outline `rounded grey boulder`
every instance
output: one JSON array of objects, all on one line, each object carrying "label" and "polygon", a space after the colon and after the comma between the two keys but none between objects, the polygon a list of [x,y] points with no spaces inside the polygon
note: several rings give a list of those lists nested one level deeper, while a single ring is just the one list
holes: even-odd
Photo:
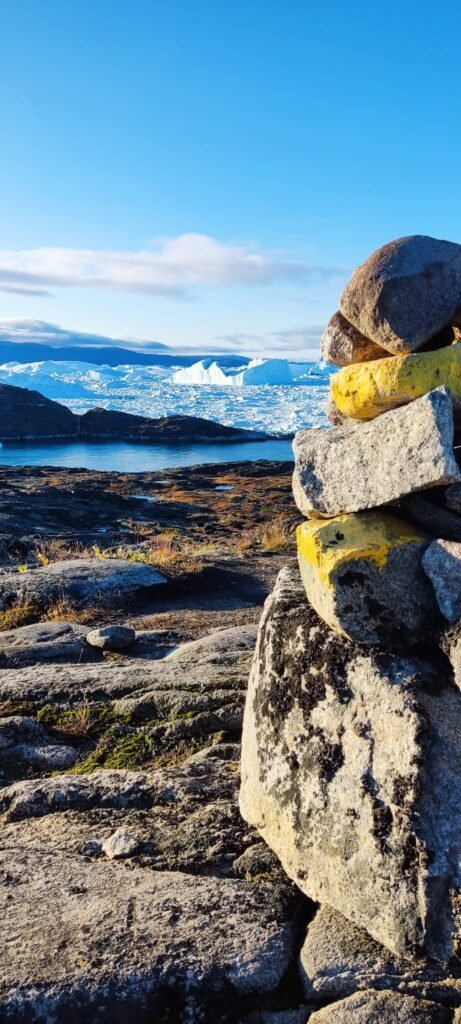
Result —
[{"label": "rounded grey boulder", "polygon": [[355,270],[340,299],[340,312],[357,330],[383,348],[392,353],[402,353],[415,351],[453,320],[461,299],[461,245],[423,235],[413,235],[392,241],[377,250]]},{"label": "rounded grey boulder", "polygon": [[131,645],[134,641],[136,636],[136,632],[134,628],[128,626],[116,625],[110,625],[97,629],[91,630],[86,636],[86,642],[91,646],[110,651],[117,651],[125,649]]}]

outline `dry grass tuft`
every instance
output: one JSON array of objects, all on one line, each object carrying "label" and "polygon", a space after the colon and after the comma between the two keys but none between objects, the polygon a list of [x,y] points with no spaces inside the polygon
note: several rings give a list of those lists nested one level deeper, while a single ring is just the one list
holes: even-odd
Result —
[{"label": "dry grass tuft", "polygon": [[5,631],[35,622],[39,616],[39,608],[25,598],[18,598],[18,600],[8,608],[0,612],[0,631]]},{"label": "dry grass tuft", "polygon": [[259,524],[252,529],[244,530],[236,541],[235,546],[237,553],[242,554],[246,552],[256,550],[273,553],[278,552],[291,552],[294,547],[294,542],[291,521],[280,516],[269,523]]},{"label": "dry grass tuft", "polygon": [[47,621],[70,621],[85,624],[93,622],[98,613],[96,609],[92,608],[76,608],[66,597],[62,596],[47,606],[41,616],[41,618]]}]

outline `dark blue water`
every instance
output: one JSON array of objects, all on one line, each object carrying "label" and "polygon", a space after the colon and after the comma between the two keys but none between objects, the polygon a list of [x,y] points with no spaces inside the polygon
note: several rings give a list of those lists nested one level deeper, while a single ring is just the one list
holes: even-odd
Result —
[{"label": "dark blue water", "polygon": [[219,444],[148,445],[119,442],[89,443],[82,442],[68,443],[18,443],[0,448],[0,465],[17,466],[38,465],[124,472],[154,471],[174,467],[204,464],[216,464],[249,460],[293,460],[291,441],[284,440],[275,441]]}]

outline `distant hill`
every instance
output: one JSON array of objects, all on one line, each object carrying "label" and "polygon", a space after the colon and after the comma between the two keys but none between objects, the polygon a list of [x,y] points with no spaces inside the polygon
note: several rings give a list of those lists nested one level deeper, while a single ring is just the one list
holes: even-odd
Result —
[{"label": "distant hill", "polygon": [[[199,357],[195,354],[190,356],[167,354],[163,351],[147,353],[116,346],[83,346],[78,345],[58,347],[34,342],[13,342],[1,340],[0,345],[0,363],[16,361],[24,363],[47,360],[89,362],[98,365],[106,364],[112,366],[128,363],[132,365],[147,366],[175,366],[188,367],[194,364]],[[241,356],[219,355],[219,363],[232,368],[248,364],[248,358]],[[209,358],[205,354],[202,358]]]}]

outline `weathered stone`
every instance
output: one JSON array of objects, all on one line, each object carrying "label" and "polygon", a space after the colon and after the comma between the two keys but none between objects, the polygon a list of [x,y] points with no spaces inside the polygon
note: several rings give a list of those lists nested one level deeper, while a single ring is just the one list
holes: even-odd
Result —
[{"label": "weathered stone", "polygon": [[140,845],[139,839],[121,826],[105,840],[101,845],[102,852],[105,853],[109,860],[115,860],[133,856],[139,851]]},{"label": "weathered stone", "polygon": [[215,631],[207,636],[181,645],[177,650],[160,660],[130,660],[82,665],[43,665],[38,673],[33,667],[6,669],[0,672],[0,701],[21,701],[25,700],[71,704],[80,703],[83,695],[91,696],[92,700],[120,699],[127,710],[155,718],[164,718],[192,711],[212,710],[235,700],[244,701],[249,669],[256,639],[256,627],[251,624]]},{"label": "weathered stone", "polygon": [[[134,858],[142,857],[142,864],[161,871],[171,870],[248,878],[233,865],[258,838],[238,814],[237,798],[239,783],[238,750],[230,762],[224,745],[216,745],[180,765],[144,773],[100,770],[86,776],[56,775],[52,778],[15,783],[2,791],[2,849],[9,850],[13,860],[16,848],[59,850],[96,858],[102,854],[102,845],[119,829],[138,837],[140,848]],[[251,881],[287,882],[276,856],[269,851],[263,869],[251,874]],[[212,749],[214,757],[206,756]]]},{"label": "weathered stone", "polygon": [[458,622],[446,630],[441,637],[440,642],[440,646],[442,650],[448,657],[452,667],[454,681],[461,691],[461,623]]},{"label": "weathered stone", "polygon": [[255,1011],[249,1015],[239,1020],[238,1024],[306,1024],[310,1017],[311,1007],[307,1006],[300,1006],[294,1009],[290,1009],[273,1011],[261,1009]]},{"label": "weathered stone", "polygon": [[446,619],[450,622],[455,622],[461,619],[461,544],[453,541],[440,539],[431,543],[423,555],[422,562],[423,568],[432,584],[440,610]]},{"label": "weathered stone", "polygon": [[433,491],[426,491],[406,496],[399,501],[399,512],[432,537],[461,541],[461,516],[439,505],[432,499]]},{"label": "weathered stone", "polygon": [[[116,1019],[131,1024],[142,1018],[169,1021],[183,1019],[192,999],[203,1004],[195,1019],[216,1019],[223,1008],[252,993],[269,991],[277,986],[293,955],[295,936],[294,904],[271,888],[238,880],[195,877],[179,872],[158,872],[107,860],[91,861],[60,851],[18,849],[12,863],[10,850],[0,852],[0,869],[6,880],[1,890],[3,932],[0,974],[0,1015],[3,1021],[33,1020],[39,1022],[82,1019],[111,1024]],[[207,1003],[212,1011],[204,1016]]]},{"label": "weathered stone", "polygon": [[15,783],[0,790],[0,809],[6,822],[13,821],[76,809],[81,811],[94,806],[117,808],[150,806],[153,802],[156,782],[163,785],[163,779],[152,777],[147,773],[137,772],[100,770],[89,775],[73,776],[55,776],[40,780],[33,779]]},{"label": "weathered stone", "polygon": [[79,752],[73,747],[52,738],[41,723],[31,718],[15,715],[0,720],[0,779],[2,783],[10,780],[12,775],[30,774],[31,770],[40,771],[61,771],[71,767],[79,757]]},{"label": "weathered stone", "polygon": [[76,623],[51,621],[32,624],[1,632],[0,637],[0,667],[11,667],[51,663],[84,663],[90,661],[102,661],[102,655],[99,650],[89,647],[85,642],[86,628]]},{"label": "weathered stone", "polygon": [[248,847],[233,863],[233,872],[238,877],[244,878],[248,881],[266,876],[283,875],[283,870],[277,858],[273,852],[265,843],[260,842]]},{"label": "weathered stone", "polygon": [[136,637],[136,630],[129,626],[117,625],[109,625],[98,629],[92,630],[86,634],[86,640],[89,645],[103,650],[114,651],[124,650],[132,644]]},{"label": "weathered stone", "polygon": [[300,431],[294,439],[295,469],[293,479],[293,490],[296,503],[303,515],[326,518],[379,506],[413,492],[460,480],[460,471],[453,454],[453,421],[450,395],[441,387],[404,408],[387,413],[376,421],[331,429],[313,428]]},{"label": "weathered stone", "polygon": [[368,991],[352,995],[346,999],[335,1003],[315,1012],[309,1019],[310,1024],[452,1024],[454,1018],[452,1011],[435,1003],[388,991],[379,992]]},{"label": "weathered stone", "polygon": [[446,488],[445,495],[446,506],[456,512],[461,513],[461,483],[455,483]]},{"label": "weathered stone", "polygon": [[457,857],[451,855],[461,842],[459,803],[461,796],[461,696],[438,663],[376,654],[365,656],[362,648],[332,633],[319,619],[307,601],[297,574],[283,569],[264,610],[249,684],[243,734],[241,812],[279,857],[288,876],[312,899],[330,904],[399,956],[416,957],[427,954],[446,962],[457,953],[455,937],[459,929],[459,870]]},{"label": "weathered stone", "polygon": [[150,565],[117,559],[95,559],[66,560],[29,570],[23,573],[14,572],[5,573],[0,576],[0,608],[3,609],[13,602],[28,602],[42,609],[57,600],[65,598],[80,606],[97,605],[109,605],[166,582],[165,577]]},{"label": "weathered stone", "polygon": [[404,522],[389,514],[370,512],[342,516],[329,520],[310,520],[297,527],[298,557],[301,575],[308,599],[322,619],[333,629],[358,642],[366,644],[413,644],[429,638],[439,623],[439,616],[432,588],[422,568],[422,558],[429,542]]},{"label": "weathered stone", "polygon": [[438,350],[403,356],[396,356],[345,367],[332,376],[330,383],[333,400],[342,414],[359,420],[371,420],[390,410],[412,402],[440,386],[446,386],[454,399],[461,399],[461,344],[457,343]]},{"label": "weathered stone", "polygon": [[387,352],[360,332],[338,311],[331,318],[323,334],[321,341],[321,351],[323,359],[329,363],[340,366],[344,366],[372,359],[378,359],[386,356]]},{"label": "weathered stone", "polygon": [[392,241],[378,249],[361,265],[356,269],[341,296],[339,305],[341,312],[360,332],[383,348],[393,353],[410,352],[419,348],[451,321],[460,302],[461,292],[461,246],[455,243],[422,235],[412,235]]},{"label": "weathered stone", "polygon": [[450,976],[441,965],[427,959],[414,963],[392,955],[387,949],[375,942],[365,930],[354,925],[335,910],[323,904],[310,924],[300,957],[301,973],[307,999],[320,999],[328,1002],[346,997],[360,990],[372,989],[379,990],[384,989],[397,990],[401,993],[454,1006],[461,1006],[461,979]]}]

